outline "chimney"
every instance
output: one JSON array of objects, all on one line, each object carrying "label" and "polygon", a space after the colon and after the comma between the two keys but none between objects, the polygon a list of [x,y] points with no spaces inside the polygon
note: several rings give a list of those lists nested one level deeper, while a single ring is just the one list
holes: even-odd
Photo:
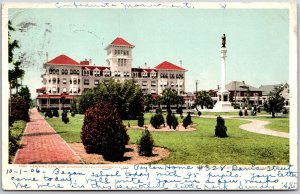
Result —
[{"label": "chimney", "polygon": [[217,85],[218,90],[221,88],[219,87],[221,86]]},{"label": "chimney", "polygon": [[92,65],[92,59],[89,59],[89,65]]},{"label": "chimney", "polygon": [[46,62],[48,62],[48,52],[46,52]]},{"label": "chimney", "polygon": [[180,63],[180,67],[182,67],[182,60],[180,60],[179,63]]},{"label": "chimney", "polygon": [[147,68],[147,62],[144,63],[145,68]]},{"label": "chimney", "polygon": [[242,84],[245,84],[245,81],[242,81]]}]

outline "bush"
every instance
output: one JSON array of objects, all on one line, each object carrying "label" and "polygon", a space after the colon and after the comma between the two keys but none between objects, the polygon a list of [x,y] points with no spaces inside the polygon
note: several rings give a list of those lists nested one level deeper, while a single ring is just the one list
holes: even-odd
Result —
[{"label": "bush", "polygon": [[188,124],[189,125],[190,125],[194,122],[192,122],[190,113],[189,111],[186,117]]},{"label": "bush", "polygon": [[129,121],[127,125],[129,129],[131,126]]},{"label": "bush", "polygon": [[223,118],[219,116],[217,118],[217,124],[215,130],[215,136],[223,138],[224,137],[228,137],[227,134],[227,127],[225,126],[225,122]]},{"label": "bush", "polygon": [[20,144],[20,141],[24,130],[26,126],[26,122],[24,121],[15,121],[9,128],[9,163],[11,163],[12,162],[15,155],[15,154],[19,148]]},{"label": "bush", "polygon": [[162,114],[156,114],[152,116],[150,120],[151,125],[156,129],[159,129],[161,125],[162,125],[166,122],[164,122],[164,118]]},{"label": "bush", "polygon": [[157,114],[162,114],[162,110],[159,108],[157,108],[155,112]]},{"label": "bush", "polygon": [[171,112],[168,112],[167,117],[166,115],[166,120],[167,124],[171,130],[172,127],[172,118],[173,120]]},{"label": "bush", "polygon": [[142,115],[140,116],[138,116],[138,125],[139,127],[143,127],[144,125],[144,116]]},{"label": "bush", "polygon": [[288,114],[289,112],[287,108],[283,108],[282,114],[283,113],[284,114]]},{"label": "bush", "polygon": [[65,110],[63,110],[62,116],[62,120],[65,124],[69,123],[69,119],[67,115],[67,111]]},{"label": "bush", "polygon": [[9,125],[11,126],[14,121],[20,120],[29,121],[29,113],[28,115],[29,109],[29,103],[23,98],[17,95],[10,97],[10,104],[9,102],[10,107],[9,108],[10,112],[9,119]]},{"label": "bush", "polygon": [[259,114],[261,112],[261,108],[262,107],[258,106],[257,111]]},{"label": "bush", "polygon": [[151,134],[147,128],[144,132],[143,130],[142,137],[141,136],[140,141],[138,143],[138,152],[140,156],[148,156],[146,157],[152,156],[152,151],[154,144],[153,138],[152,138]]},{"label": "bush", "polygon": [[53,115],[51,109],[47,109],[45,115],[45,117],[52,118],[53,118]]},{"label": "bush", "polygon": [[72,117],[74,117],[76,113],[72,111],[71,114]]},{"label": "bush", "polygon": [[53,112],[53,116],[55,117],[59,117],[59,113],[57,109],[54,109]]},{"label": "bush", "polygon": [[183,113],[182,107],[179,107],[176,112],[177,114],[182,115]]},{"label": "bush", "polygon": [[199,110],[197,114],[199,115],[197,116],[199,116],[203,115],[202,114],[201,110],[200,112]]},{"label": "bush", "polygon": [[173,113],[172,118],[172,126],[175,131],[177,127],[179,123],[178,124],[178,119],[177,118]]},{"label": "bush", "polygon": [[241,109],[240,108],[239,115],[241,118],[243,115],[243,113]]},{"label": "bush", "polygon": [[93,107],[88,109],[85,113],[84,122],[81,133],[81,139],[87,153],[97,153],[103,155],[104,159],[113,161],[117,161],[122,160],[125,150],[125,145],[127,145],[129,140],[129,136],[127,134],[125,126],[122,123],[122,121],[115,107],[110,103],[100,101]]}]

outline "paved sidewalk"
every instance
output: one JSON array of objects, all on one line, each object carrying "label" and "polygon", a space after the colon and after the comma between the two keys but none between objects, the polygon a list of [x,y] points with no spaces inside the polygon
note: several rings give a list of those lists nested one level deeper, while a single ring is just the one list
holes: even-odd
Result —
[{"label": "paved sidewalk", "polygon": [[56,164],[79,164],[81,159],[77,156],[75,154],[68,145],[54,130],[39,113],[36,108],[31,110],[30,122],[28,122],[21,141],[21,148],[17,151],[14,162],[16,164],[34,164],[32,163],[43,164],[47,163]]}]

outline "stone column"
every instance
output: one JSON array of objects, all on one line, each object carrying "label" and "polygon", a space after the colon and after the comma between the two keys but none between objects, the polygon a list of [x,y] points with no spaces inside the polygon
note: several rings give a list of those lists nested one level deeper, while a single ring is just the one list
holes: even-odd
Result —
[{"label": "stone column", "polygon": [[220,50],[221,58],[221,86],[220,90],[223,91],[225,91],[226,77],[226,62],[225,62],[227,50],[226,47],[222,47]]}]

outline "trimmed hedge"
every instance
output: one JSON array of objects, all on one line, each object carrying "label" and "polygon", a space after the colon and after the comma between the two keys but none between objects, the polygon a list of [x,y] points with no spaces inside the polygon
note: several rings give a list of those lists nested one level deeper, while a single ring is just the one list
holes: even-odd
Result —
[{"label": "trimmed hedge", "polygon": [[229,137],[227,135],[227,127],[225,125],[225,121],[222,117],[218,116],[217,119],[217,124],[215,130],[215,136],[223,138],[225,137]]},{"label": "trimmed hedge", "polygon": [[145,156],[149,157],[153,155],[152,152],[152,150],[154,146],[154,142],[152,137],[151,134],[147,128],[145,131],[143,131],[142,135],[138,143],[138,152],[140,156]]}]

